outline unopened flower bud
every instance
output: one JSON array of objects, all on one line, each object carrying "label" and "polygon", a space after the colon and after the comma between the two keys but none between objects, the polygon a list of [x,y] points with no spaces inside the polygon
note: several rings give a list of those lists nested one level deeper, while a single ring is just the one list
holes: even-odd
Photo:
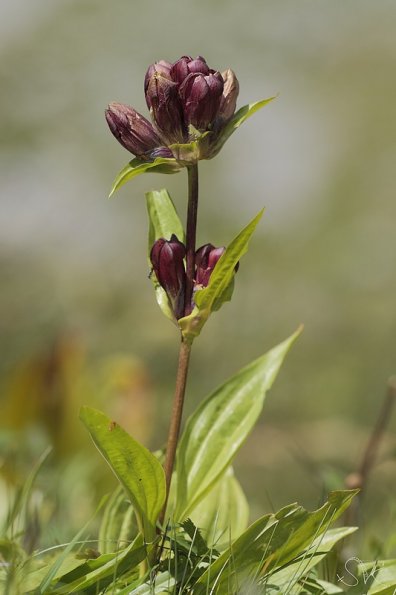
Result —
[{"label": "unopened flower bud", "polygon": [[205,244],[196,251],[195,258],[196,272],[195,283],[199,286],[206,287],[209,283],[210,277],[214,269],[217,262],[225,251],[224,247],[215,248],[212,244]]},{"label": "unopened flower bud", "polygon": [[146,73],[144,83],[144,91],[146,95],[149,82],[153,75],[157,74],[169,79],[170,81],[172,78],[170,72],[172,64],[165,60],[161,60],[149,66]]},{"label": "unopened flower bud", "polygon": [[222,72],[222,76],[224,83],[223,93],[222,94],[218,116],[224,121],[229,120],[233,115],[235,111],[236,107],[237,98],[239,93],[239,83],[234,72],[230,69],[225,70],[227,71]]},{"label": "unopened flower bud", "polygon": [[178,93],[178,84],[159,73],[155,72],[151,77],[148,82],[146,90],[146,101],[155,124],[158,131],[163,140],[168,144],[186,141],[185,140],[183,114],[180,99]]},{"label": "unopened flower bud", "polygon": [[172,65],[170,72],[170,74],[173,80],[178,83],[182,83],[187,76],[192,73],[200,73],[206,75],[208,75],[210,72],[209,68],[204,58],[200,56],[194,59],[189,56],[183,56]]},{"label": "unopened flower bud", "polygon": [[169,299],[176,319],[181,318],[184,314],[185,285],[186,279],[184,264],[185,250],[184,244],[180,242],[174,233],[169,241],[162,238],[158,239],[154,244],[151,250],[150,257],[154,272],[160,285],[163,287]]},{"label": "unopened flower bud", "polygon": [[113,134],[122,145],[133,154],[143,159],[147,159],[152,150],[160,144],[159,138],[150,122],[130,106],[114,102],[109,105],[105,112],[106,119],[110,129]]},{"label": "unopened flower bud", "polygon": [[218,71],[212,74],[206,75],[198,73],[193,73],[189,75],[180,86],[179,92],[182,102],[185,120],[186,124],[191,124],[197,129],[201,131],[207,130],[214,121],[218,111],[223,91],[224,83],[221,75]]}]

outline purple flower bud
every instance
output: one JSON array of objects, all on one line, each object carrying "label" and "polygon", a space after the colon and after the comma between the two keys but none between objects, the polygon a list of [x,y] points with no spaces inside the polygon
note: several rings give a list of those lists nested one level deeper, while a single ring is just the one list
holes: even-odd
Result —
[{"label": "purple flower bud", "polygon": [[184,266],[185,248],[184,244],[180,242],[174,233],[169,241],[162,238],[158,239],[154,244],[151,250],[150,257],[154,272],[160,285],[163,287],[170,301],[176,319],[183,317],[184,313],[185,286],[186,280],[185,270]]},{"label": "purple flower bud", "polygon": [[146,101],[155,124],[158,131],[165,144],[179,143],[185,141],[185,130],[182,107],[178,93],[178,84],[172,81],[159,73],[155,72],[148,81],[146,92]]},{"label": "purple flower bud", "polygon": [[225,247],[216,248],[211,244],[205,244],[196,251],[195,258],[196,271],[195,284],[199,286],[206,287],[208,286],[211,274],[217,262],[225,251]]},{"label": "purple flower bud", "polygon": [[160,60],[160,61],[153,64],[149,66],[146,73],[144,83],[144,91],[146,95],[149,82],[153,75],[156,74],[160,75],[171,80],[170,69],[171,71],[172,64],[164,60]]},{"label": "purple flower bud", "polygon": [[205,75],[197,73],[190,74],[183,82],[180,86],[179,92],[182,102],[186,124],[191,124],[197,129],[201,131],[207,130],[214,121],[219,109],[224,86],[224,82],[219,71],[213,74]]},{"label": "purple flower bud", "polygon": [[236,107],[236,103],[239,92],[239,83],[234,72],[230,69],[228,69],[222,73],[222,77],[224,82],[224,87],[220,103],[220,106],[218,116],[224,121],[228,121],[233,115],[235,111]]},{"label": "purple flower bud", "polygon": [[113,134],[122,145],[125,148],[133,154],[143,159],[148,159],[149,155],[154,148],[161,144],[158,136],[154,130],[152,124],[131,107],[120,103],[112,102],[105,111],[105,116],[110,129]]},{"label": "purple flower bud", "polygon": [[182,83],[187,76],[192,73],[200,73],[206,75],[208,75],[210,72],[209,68],[204,58],[200,56],[194,59],[189,56],[183,56],[173,64],[170,70],[170,74],[173,80],[178,83]]}]

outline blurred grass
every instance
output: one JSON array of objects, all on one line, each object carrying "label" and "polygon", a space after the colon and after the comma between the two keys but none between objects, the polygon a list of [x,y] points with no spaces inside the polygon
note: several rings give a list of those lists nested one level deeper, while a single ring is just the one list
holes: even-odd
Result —
[{"label": "blurred grass", "polygon": [[[213,66],[234,68],[241,82],[241,104],[280,92],[280,97],[235,134],[216,160],[201,165],[200,243],[226,244],[263,204],[267,207],[263,222],[238,273],[234,300],[213,318],[194,350],[187,410],[231,373],[285,337],[303,321],[306,329],[280,376],[267,403],[263,423],[238,459],[238,471],[257,512],[298,499],[308,506],[316,504],[326,484],[340,480],[355,465],[377,413],[388,376],[395,373],[396,331],[396,209],[394,174],[396,123],[394,116],[396,40],[394,34],[395,5],[387,0],[350,2],[276,1],[224,2],[154,3],[143,5],[122,0],[115,5],[99,0],[37,2],[28,19],[24,4],[7,2],[2,26],[0,81],[1,85],[0,158],[1,190],[0,217],[2,290],[0,296],[2,404],[8,407],[10,383],[30,361],[47,356],[61,336],[78,333],[84,353],[84,366],[94,371],[104,359],[122,352],[141,362],[152,384],[154,416],[147,412],[152,447],[159,448],[165,439],[177,350],[177,334],[156,308],[146,265],[146,218],[143,194],[146,189],[167,186],[183,214],[186,176],[145,176],[121,190],[115,201],[105,201],[113,177],[129,157],[108,133],[102,111],[110,100],[126,101],[145,112],[142,84],[146,65],[160,58],[176,59],[181,54],[204,54]],[[366,525],[370,534],[383,534],[394,515],[390,497],[395,489],[393,423],[367,499]],[[73,412],[81,400],[111,405],[99,377],[92,381],[86,398],[82,389],[69,417],[66,436],[75,437],[81,431]],[[43,424],[38,432],[37,419],[23,428],[26,440],[21,470],[49,439]],[[4,434],[5,451],[15,457],[19,442]],[[26,400],[26,411],[32,395],[27,389],[19,399]],[[385,501],[380,514],[369,516],[374,507]]]}]

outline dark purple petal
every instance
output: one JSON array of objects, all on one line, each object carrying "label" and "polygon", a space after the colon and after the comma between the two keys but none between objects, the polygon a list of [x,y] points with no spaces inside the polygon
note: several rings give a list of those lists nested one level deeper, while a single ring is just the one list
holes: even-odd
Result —
[{"label": "dark purple petal", "polygon": [[218,248],[214,248],[210,253],[208,259],[208,268],[214,269],[218,261],[225,251],[225,247],[220,247]]},{"label": "dark purple petal", "polygon": [[209,282],[211,274],[220,258],[225,251],[224,247],[215,248],[212,244],[205,244],[196,251],[195,259],[196,271],[195,281],[196,285],[206,287]]},{"label": "dark purple petal", "polygon": [[150,258],[155,274],[159,283],[165,291],[170,301],[176,319],[181,318],[184,314],[184,302],[186,278],[184,265],[185,249],[184,244],[179,241],[174,234],[169,241],[161,238],[156,241],[151,249]]},{"label": "dark purple petal", "polygon": [[[160,61],[153,64],[149,66],[146,73],[144,83],[144,90],[145,94],[146,94],[150,79],[151,79],[154,74],[160,75],[171,80],[170,72],[172,64],[164,60],[160,60]],[[146,99],[147,101],[147,96]]]},{"label": "dark purple petal", "polygon": [[201,131],[207,130],[214,121],[218,112],[223,91],[224,83],[220,73],[216,73],[207,75],[193,73],[188,76],[180,86],[179,93],[182,103],[186,124],[191,124],[196,128]]},{"label": "dark purple petal", "polygon": [[155,72],[148,82],[146,93],[146,100],[157,129],[166,144],[170,144],[185,141],[185,131],[182,108],[178,92],[178,85],[172,81]]},{"label": "dark purple petal", "polygon": [[120,103],[112,102],[105,111],[105,116],[110,129],[113,134],[124,147],[133,154],[139,157],[147,159],[147,155],[156,147],[161,144],[159,138],[150,122],[130,106]]},{"label": "dark purple petal", "polygon": [[173,64],[170,71],[170,74],[173,80],[178,83],[181,84],[188,75],[192,73],[201,73],[205,75],[209,75],[209,68],[204,58],[200,56],[194,59],[189,56],[183,56]]}]

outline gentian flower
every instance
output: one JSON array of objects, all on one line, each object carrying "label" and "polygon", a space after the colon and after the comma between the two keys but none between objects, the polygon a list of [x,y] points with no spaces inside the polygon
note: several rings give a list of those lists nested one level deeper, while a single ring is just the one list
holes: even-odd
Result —
[{"label": "gentian flower", "polygon": [[147,171],[163,173],[174,173],[203,159],[211,159],[216,155],[233,132],[253,113],[273,98],[242,107],[236,112],[236,103],[239,91],[239,84],[234,72],[230,68],[221,73],[209,67],[204,57],[183,56],[174,63],[162,60],[149,66],[144,79],[144,92],[151,118],[150,122],[130,106],[116,102],[110,104],[106,111],[106,119],[112,133],[117,139],[135,158],[121,171],[114,184],[112,193],[128,180]]},{"label": "gentian flower", "polygon": [[[183,144],[198,140],[205,132],[214,132],[218,135],[221,129],[234,113],[239,87],[235,74],[231,70],[227,70],[222,74],[209,68],[204,58],[200,56],[194,59],[189,56],[184,56],[172,64],[163,60],[151,65],[146,72],[144,84],[145,97],[153,122],[153,126],[141,115],[132,108],[121,103],[111,103],[106,111],[106,118],[113,134],[123,146],[137,157],[148,159],[159,156],[178,158],[180,151],[176,150],[172,153],[172,145]],[[210,150],[199,158],[210,158]]]}]

